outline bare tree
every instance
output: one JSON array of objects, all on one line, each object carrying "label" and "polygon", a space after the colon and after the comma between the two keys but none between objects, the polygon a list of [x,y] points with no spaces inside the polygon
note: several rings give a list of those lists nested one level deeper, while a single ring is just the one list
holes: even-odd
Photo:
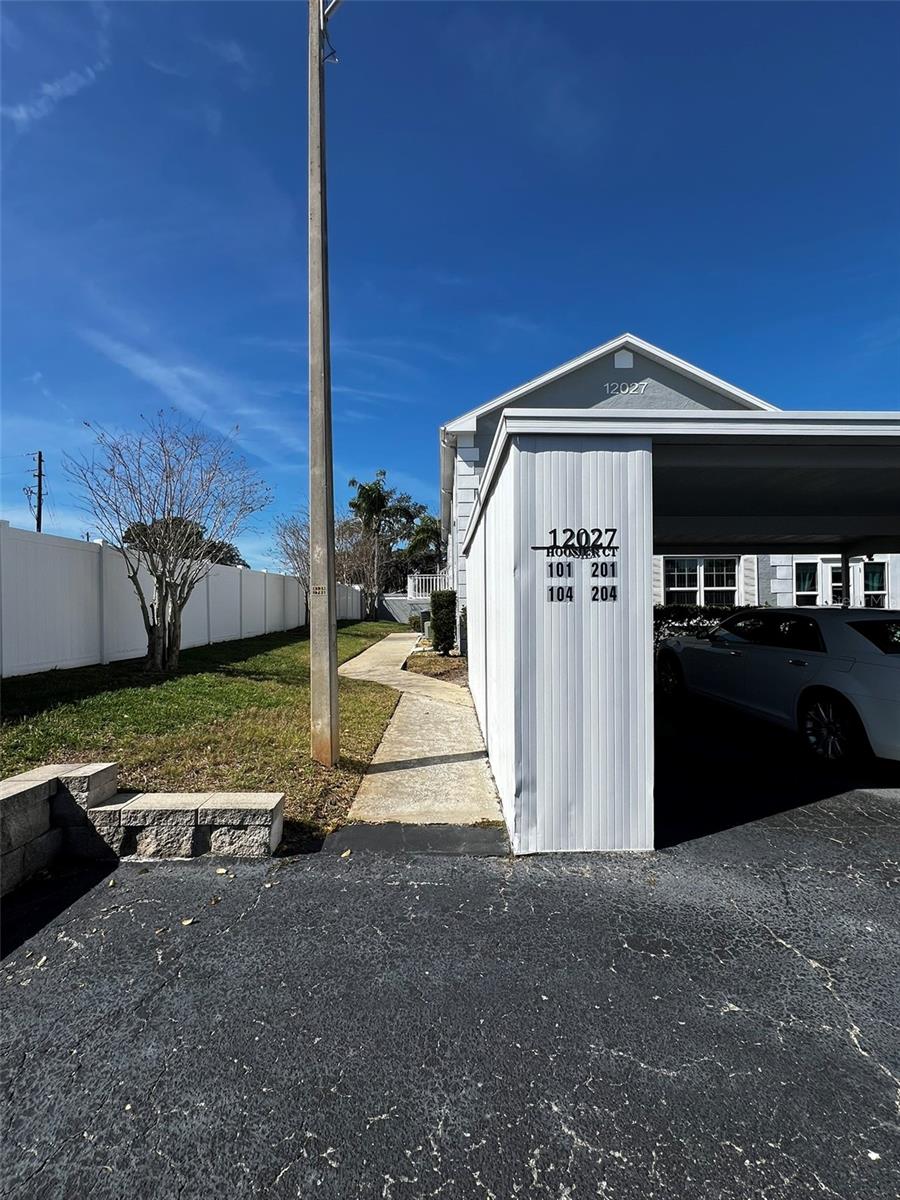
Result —
[{"label": "bare tree", "polygon": [[365,587],[368,573],[370,556],[368,543],[362,523],[356,516],[348,511],[337,515],[335,523],[335,562],[336,580],[345,584]]},{"label": "bare tree", "polygon": [[300,581],[308,607],[310,560],[310,533],[308,512],[303,509],[293,515],[278,518],[275,523],[275,533],[277,553],[284,567]]},{"label": "bare tree", "polygon": [[97,439],[91,457],[65,457],[65,469],[80,491],[84,508],[91,514],[98,532],[121,553],[138,599],[148,640],[147,669],[171,671],[177,669],[180,651],[182,614],[195,585],[210,572],[217,555],[206,550],[232,542],[246,527],[251,517],[271,501],[269,489],[235,452],[229,438],[215,436],[173,414],[159,413],[136,432],[112,433],[87,423]]},{"label": "bare tree", "polygon": [[[337,583],[364,586],[369,566],[369,546],[361,521],[349,511],[335,514],[335,575]],[[309,520],[307,510],[301,509],[295,514],[277,519],[275,523],[276,551],[281,562],[287,570],[299,579],[308,599],[310,542]]]}]

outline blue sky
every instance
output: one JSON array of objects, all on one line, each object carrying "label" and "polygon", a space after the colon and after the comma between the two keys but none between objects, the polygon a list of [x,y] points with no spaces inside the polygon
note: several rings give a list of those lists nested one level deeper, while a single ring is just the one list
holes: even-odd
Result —
[{"label": "blue sky", "polygon": [[[345,504],[349,476],[368,477],[378,468],[433,508],[437,502],[437,427],[443,421],[627,329],[785,408],[897,409],[900,392],[900,161],[898,154],[900,7],[891,4],[383,3],[347,0],[330,26],[340,63],[327,69],[337,503]],[[306,501],[306,253],[305,4],[289,3],[6,3],[2,16],[3,507],[14,524],[29,526],[23,494],[31,449],[48,455],[49,530],[76,535],[90,524],[76,509],[60,467],[61,453],[87,445],[83,419],[123,428],[168,403],[222,431],[238,423],[241,448],[275,490],[275,504],[240,544],[253,565],[272,565],[270,519]]]}]

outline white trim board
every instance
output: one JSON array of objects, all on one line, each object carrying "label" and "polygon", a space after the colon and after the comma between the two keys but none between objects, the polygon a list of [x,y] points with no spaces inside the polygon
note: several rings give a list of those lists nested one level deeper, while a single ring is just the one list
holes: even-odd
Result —
[{"label": "white trim board", "polygon": [[739,440],[745,444],[756,442],[763,444],[771,439],[793,441],[829,439],[836,442],[848,439],[900,445],[900,416],[885,412],[793,412],[777,410],[762,412],[671,412],[663,414],[658,410],[606,410],[514,409],[503,412],[485,466],[478,497],[469,520],[461,552],[466,554],[479,522],[509,438],[517,434],[593,434],[601,436],[651,436],[655,442],[675,442],[685,439],[708,442]]}]

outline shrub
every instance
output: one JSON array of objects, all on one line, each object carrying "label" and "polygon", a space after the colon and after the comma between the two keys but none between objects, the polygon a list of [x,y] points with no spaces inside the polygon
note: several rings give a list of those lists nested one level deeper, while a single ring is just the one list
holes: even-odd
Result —
[{"label": "shrub", "polygon": [[432,643],[434,650],[446,656],[454,646],[456,638],[456,592],[451,590],[433,592],[431,596],[431,625]]},{"label": "shrub", "polygon": [[680,635],[691,636],[701,636],[715,628],[730,615],[748,606],[703,606],[684,604],[654,605],[653,616],[654,648],[657,648],[662,641],[669,637]]},{"label": "shrub", "polygon": [[420,632],[422,628],[422,619],[420,614],[416,612],[411,612],[408,621],[410,629],[416,632]]}]

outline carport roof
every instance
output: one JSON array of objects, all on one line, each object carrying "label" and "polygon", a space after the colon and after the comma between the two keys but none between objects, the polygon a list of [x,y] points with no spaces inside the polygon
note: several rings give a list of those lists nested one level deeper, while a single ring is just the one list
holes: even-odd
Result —
[{"label": "carport roof", "polygon": [[636,437],[649,438],[653,445],[654,545],[655,552],[799,552],[832,548],[853,553],[900,552],[900,413],[748,411],[740,412],[506,409],[496,433],[466,537],[466,552],[503,459],[509,438],[516,435]]}]

